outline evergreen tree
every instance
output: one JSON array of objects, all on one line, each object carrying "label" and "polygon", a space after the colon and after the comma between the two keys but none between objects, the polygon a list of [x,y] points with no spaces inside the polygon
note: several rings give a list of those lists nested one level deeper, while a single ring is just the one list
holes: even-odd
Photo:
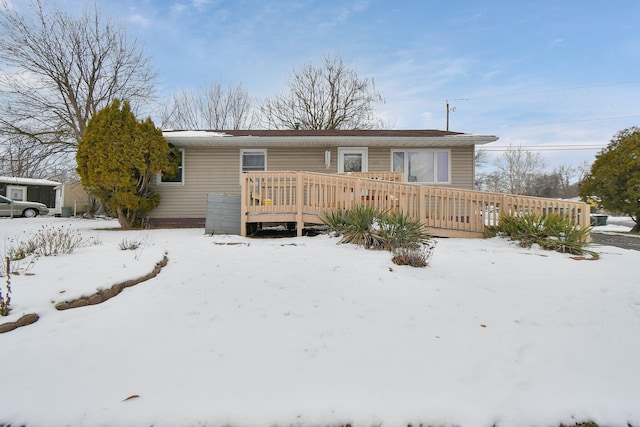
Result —
[{"label": "evergreen tree", "polygon": [[602,206],[607,210],[631,216],[635,223],[632,232],[640,232],[640,128],[632,127],[618,132],[611,141],[609,145],[598,154],[589,172],[581,183],[580,190],[580,196],[585,200],[590,197],[598,197]]},{"label": "evergreen tree", "polygon": [[174,173],[176,168],[175,162],[171,162],[171,150],[161,131],[157,129],[151,119],[139,123],[131,110],[129,103],[116,100],[111,105],[101,110],[92,117],[88,123],[85,134],[78,146],[76,157],[78,166],[77,171],[85,188],[93,195],[100,199],[116,213],[122,228],[131,228],[141,215],[152,210],[159,204],[160,196],[149,189],[149,181],[153,175],[161,172]]}]

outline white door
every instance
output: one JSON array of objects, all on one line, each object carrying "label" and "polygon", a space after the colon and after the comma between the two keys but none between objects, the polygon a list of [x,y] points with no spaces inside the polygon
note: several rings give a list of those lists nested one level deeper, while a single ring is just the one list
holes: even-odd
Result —
[{"label": "white door", "polygon": [[361,148],[338,148],[338,173],[355,172],[368,172],[367,147]]}]

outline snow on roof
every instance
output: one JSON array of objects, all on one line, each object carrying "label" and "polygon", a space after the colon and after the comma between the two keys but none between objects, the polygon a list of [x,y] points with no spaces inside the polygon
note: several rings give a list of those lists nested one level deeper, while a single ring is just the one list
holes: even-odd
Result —
[{"label": "snow on roof", "polygon": [[28,178],[14,177],[0,177],[0,183],[3,183],[19,185],[34,185],[53,186],[57,186],[62,185],[62,183],[54,181],[43,179]]},{"label": "snow on roof", "polygon": [[232,136],[223,132],[210,131],[194,130],[180,130],[164,129],[163,133],[166,137],[167,133],[173,136],[190,137],[227,137]]}]

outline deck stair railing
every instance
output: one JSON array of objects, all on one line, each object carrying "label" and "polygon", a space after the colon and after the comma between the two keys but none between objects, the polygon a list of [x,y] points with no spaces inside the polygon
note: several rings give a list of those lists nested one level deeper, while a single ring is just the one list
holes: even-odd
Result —
[{"label": "deck stair railing", "polygon": [[329,211],[349,209],[358,204],[370,205],[380,210],[397,210],[416,218],[426,225],[432,235],[444,237],[482,237],[486,226],[497,225],[501,215],[521,215],[529,213],[547,214],[553,211],[568,215],[574,223],[587,228],[590,223],[588,203],[485,192],[403,182],[402,173],[388,172],[357,174],[329,174],[284,171],[280,172],[250,172],[242,175],[241,196],[241,234],[246,235],[248,226],[267,223],[294,223],[300,236],[305,224],[322,224],[322,216]]}]

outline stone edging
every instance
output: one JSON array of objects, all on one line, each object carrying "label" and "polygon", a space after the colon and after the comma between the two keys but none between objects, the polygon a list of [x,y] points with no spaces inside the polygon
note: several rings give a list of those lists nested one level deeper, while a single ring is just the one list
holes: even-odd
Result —
[{"label": "stone edging", "polygon": [[75,308],[102,303],[114,297],[123,291],[126,287],[131,287],[155,277],[168,262],[167,256],[165,255],[162,260],[157,263],[151,272],[139,278],[125,281],[114,285],[110,288],[101,290],[94,294],[87,297],[81,297],[74,300],[60,302],[55,305],[55,308],[60,311]]},{"label": "stone edging", "polygon": [[[61,302],[54,306],[58,311],[98,304],[108,300],[114,297],[120,293],[126,288],[134,286],[157,276],[163,267],[167,265],[168,259],[165,253],[162,260],[157,262],[153,270],[149,273],[136,279],[129,280],[116,284],[105,290],[101,290],[91,296],[78,298],[74,300]],[[9,322],[0,324],[0,334],[11,331],[20,327],[35,323],[39,318],[38,314],[32,313],[23,316],[15,322]]]},{"label": "stone edging", "polygon": [[26,326],[36,322],[39,318],[39,314],[34,313],[24,315],[15,322],[9,322],[0,324],[0,334],[8,332],[23,326]]}]

